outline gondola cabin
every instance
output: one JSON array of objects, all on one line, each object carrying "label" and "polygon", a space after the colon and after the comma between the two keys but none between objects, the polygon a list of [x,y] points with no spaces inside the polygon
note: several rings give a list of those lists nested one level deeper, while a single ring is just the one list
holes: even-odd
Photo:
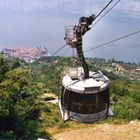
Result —
[{"label": "gondola cabin", "polygon": [[82,79],[82,73],[80,73],[76,71],[71,71],[71,73],[64,76],[62,82],[62,89],[61,96],[59,102],[60,109],[63,120],[66,120],[71,119],[80,122],[93,122],[103,118],[107,117],[108,113],[109,105],[109,81],[107,77],[100,72],[90,72],[90,77],[87,79],[80,80]]}]

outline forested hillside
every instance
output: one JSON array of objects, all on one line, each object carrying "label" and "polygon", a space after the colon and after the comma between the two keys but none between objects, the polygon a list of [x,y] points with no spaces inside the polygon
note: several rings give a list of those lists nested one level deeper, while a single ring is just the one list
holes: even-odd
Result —
[{"label": "forested hillside", "polygon": [[[86,127],[86,124],[80,124],[69,121],[64,123],[61,118],[57,104],[48,103],[47,100],[54,98],[50,96],[47,98],[43,99],[40,97],[44,94],[51,95],[53,94],[58,95],[58,86],[61,90],[61,81],[64,74],[68,72],[69,68],[75,65],[74,63],[74,59],[70,58],[52,57],[43,58],[31,64],[28,64],[18,59],[8,58],[4,58],[1,54],[0,59],[0,125],[0,138],[15,139],[13,138],[30,139],[36,139],[37,137],[50,138],[53,133],[56,133],[68,128],[69,129],[76,129],[82,127]],[[102,121],[96,123],[104,123],[104,122],[121,124],[122,122],[125,123],[129,122],[132,120],[140,119],[140,90],[139,73],[133,73],[129,75],[122,73],[116,72],[112,65],[114,62],[114,60],[106,61],[103,59],[87,59],[88,64],[90,69],[96,71],[101,70],[105,75],[109,77],[110,81],[110,101],[111,107],[114,113],[114,116]],[[138,65],[130,63],[130,67],[135,69]],[[137,80],[131,79],[134,76]],[[125,65],[128,67],[128,64],[122,63]],[[134,65],[134,67],[131,66]]]},{"label": "forested hillside", "polygon": [[39,102],[38,97],[41,92],[40,88],[39,88],[38,84],[33,81],[34,74],[33,74],[31,69],[24,62],[17,59],[14,59],[4,58],[1,54],[0,59],[0,139],[17,139],[21,138],[25,139],[38,137],[40,135],[39,128],[40,123],[39,120],[41,108],[41,104]]}]

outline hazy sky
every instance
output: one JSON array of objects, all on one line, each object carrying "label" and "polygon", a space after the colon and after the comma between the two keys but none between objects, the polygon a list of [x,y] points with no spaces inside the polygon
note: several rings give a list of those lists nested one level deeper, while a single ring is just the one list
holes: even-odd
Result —
[{"label": "hazy sky", "polygon": [[[49,52],[52,53],[66,43],[63,39],[65,34],[65,25],[71,25],[78,24],[78,21],[81,16],[88,16],[92,14],[96,14],[111,0],[0,0],[0,47],[35,47],[45,45],[43,46],[47,47]],[[113,10],[112,10],[84,36],[84,50],[91,48],[104,43],[133,32],[140,30],[140,0],[121,0]],[[113,58],[126,61],[136,62],[140,62],[140,33],[138,34],[123,40],[116,42],[104,47],[96,49],[84,54],[87,56],[94,57]],[[68,47],[59,54],[67,54],[71,55],[72,53],[71,49],[67,50]],[[119,0],[114,0],[112,5],[117,1]]]}]

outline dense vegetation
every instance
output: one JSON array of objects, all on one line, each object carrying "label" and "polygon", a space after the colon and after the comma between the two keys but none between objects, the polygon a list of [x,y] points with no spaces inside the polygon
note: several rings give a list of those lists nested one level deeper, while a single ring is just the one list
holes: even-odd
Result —
[{"label": "dense vegetation", "polygon": [[[0,137],[9,137],[25,139],[34,139],[38,137],[49,137],[49,134],[47,132],[48,128],[52,127],[56,127],[61,130],[66,127],[74,127],[72,122],[63,123],[61,119],[59,111],[58,106],[41,100],[39,96],[45,93],[49,94],[52,93],[58,95],[59,83],[61,89],[61,79],[63,76],[63,74],[67,72],[69,67],[74,66],[74,60],[71,58],[51,57],[47,58],[42,58],[31,64],[27,64],[21,60],[4,58],[0,55],[0,125]],[[140,81],[131,81],[128,75],[128,77],[124,75],[114,73],[111,65],[115,60],[106,61],[103,59],[97,59],[93,60],[91,59],[87,59],[88,64],[90,69],[96,71],[100,69],[103,73],[109,77],[110,81],[111,108],[115,114],[113,120],[117,121],[121,120],[128,121],[136,119],[140,119]],[[131,64],[122,62],[118,62],[124,65],[127,69],[132,68],[136,68],[137,64]],[[108,71],[105,69],[112,69],[112,71]],[[105,120],[108,121],[112,120],[112,118]],[[76,124],[77,128],[80,124]]]},{"label": "dense vegetation", "polygon": [[128,121],[138,119],[140,120],[140,86],[139,88],[140,83],[135,82],[131,82],[128,80],[123,79],[116,80],[112,81],[110,90],[111,94],[111,97],[114,102],[115,100],[115,105],[114,107],[115,117],[119,119],[124,119]]},{"label": "dense vegetation", "polygon": [[17,139],[21,138],[26,139],[30,138],[31,139],[32,139],[39,136],[37,135],[40,135],[39,124],[40,126],[39,120],[41,104],[39,103],[38,98],[37,98],[40,93],[40,88],[39,90],[38,84],[33,81],[33,76],[34,76],[31,70],[25,63],[15,59],[7,59],[0,56],[0,136],[6,138],[10,137]]}]

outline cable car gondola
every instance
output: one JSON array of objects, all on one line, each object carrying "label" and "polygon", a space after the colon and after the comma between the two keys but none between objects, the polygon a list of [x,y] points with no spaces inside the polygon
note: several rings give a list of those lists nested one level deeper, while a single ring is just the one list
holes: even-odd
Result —
[{"label": "cable car gondola", "polygon": [[86,32],[90,30],[90,26],[95,19],[95,15],[92,15],[88,17],[81,17],[79,21],[79,25],[71,26],[66,27],[66,35],[64,39],[65,39],[67,44],[73,48],[75,48],[77,51],[78,58],[80,63],[81,63],[81,67],[79,67],[75,69],[71,69],[69,73],[64,76],[62,80],[62,90],[59,97],[59,101],[58,101],[61,114],[64,121],[71,119],[75,121],[82,122],[94,122],[100,119],[105,118],[108,116],[109,104],[109,80],[103,73],[99,71],[100,72],[89,71],[88,66],[85,60],[82,48],[82,37]]}]

